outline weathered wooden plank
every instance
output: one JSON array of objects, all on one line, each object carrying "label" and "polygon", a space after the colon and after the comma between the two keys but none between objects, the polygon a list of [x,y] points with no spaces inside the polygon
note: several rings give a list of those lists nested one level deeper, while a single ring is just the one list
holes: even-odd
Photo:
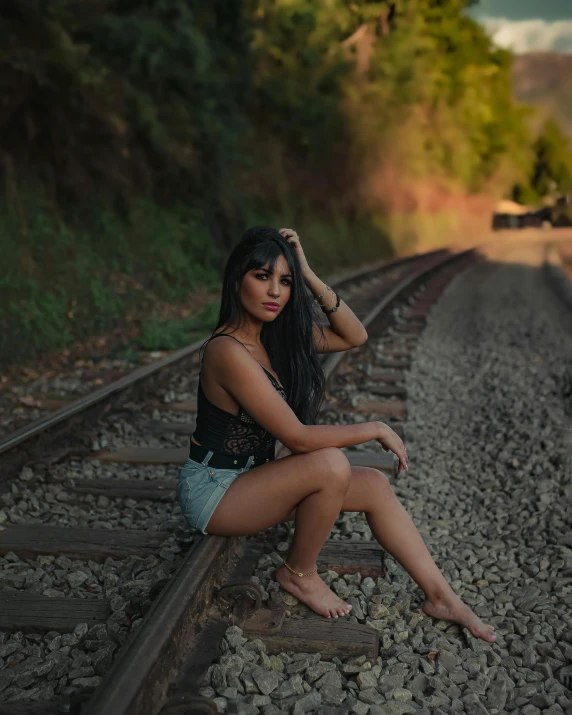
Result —
[{"label": "weathered wooden plank", "polygon": [[383,358],[376,359],[376,365],[378,368],[404,371],[409,369],[409,360],[405,360],[391,359],[385,357]]},{"label": "weathered wooden plank", "polygon": [[25,592],[0,591],[0,630],[21,630],[25,632],[40,632],[54,630],[65,632],[72,631],[80,623],[85,622],[90,625],[106,622],[111,614],[111,610],[108,600],[99,599],[59,598],[32,594]]},{"label": "weathered wooden plank", "polygon": [[143,431],[149,432],[153,434],[167,434],[190,435],[196,430],[196,422],[164,422],[157,420],[153,420],[146,423],[142,427]]},{"label": "weathered wooden plank", "polygon": [[188,458],[189,448],[188,446],[179,448],[151,448],[129,447],[113,451],[107,451],[103,450],[92,453],[88,458],[98,460],[104,462],[115,462],[141,464],[172,464],[183,465]]},{"label": "weathered wooden plank", "polygon": [[341,575],[346,574],[360,573],[364,576],[378,577],[384,575],[384,551],[377,542],[326,540],[319,554],[317,564],[321,571],[325,568],[335,571]]},{"label": "weathered wooden plank", "polygon": [[166,408],[171,410],[190,413],[197,413],[197,401],[198,400],[194,399],[184,401],[175,403],[170,403],[166,405]]},{"label": "weathered wooden plank", "polygon": [[0,702],[0,715],[60,715],[62,711],[59,702],[23,702],[13,701],[11,702]]},{"label": "weathered wooden plank", "polygon": [[354,624],[338,619],[333,620],[317,617],[309,617],[300,619],[287,619],[278,633],[270,635],[257,635],[266,645],[268,654],[275,654],[288,651],[301,652],[320,653],[323,660],[329,660],[335,657],[344,657],[365,655],[367,658],[376,659],[379,653],[379,634],[369,626]]},{"label": "weathered wooden plank", "polygon": [[147,530],[147,531],[95,529],[79,527],[62,527],[31,524],[27,525],[18,524],[8,526],[0,531],[0,556],[12,551],[22,558],[35,558],[41,554],[65,555],[69,558],[87,558],[101,562],[107,557],[122,558],[134,555],[145,556],[159,551],[162,544],[169,536],[169,532]]},{"label": "weathered wooden plank", "polygon": [[368,378],[377,382],[394,383],[394,382],[401,383],[405,382],[405,373],[402,371],[383,371],[373,370],[370,375],[367,376]]},{"label": "weathered wooden plank", "polygon": [[192,414],[197,412],[197,399],[191,399],[181,402],[167,403],[158,401],[150,403],[147,407],[150,410],[158,410],[162,412],[166,412],[170,411],[190,413]]},{"label": "weathered wooden plank", "polygon": [[360,391],[368,392],[380,396],[386,396],[388,397],[395,396],[406,400],[407,394],[405,387],[400,385],[381,385],[373,383],[367,383],[359,386]]},{"label": "weathered wooden plank", "polygon": [[110,498],[130,498],[136,500],[173,501],[173,492],[177,486],[177,480],[153,480],[101,479],[77,479],[73,478],[73,486],[67,487],[70,491],[80,494],[104,495]]},{"label": "weathered wooden plank", "polygon": [[19,404],[24,407],[42,409],[40,410],[53,411],[58,410],[68,406],[79,399],[79,397],[72,399],[48,398],[36,398],[28,395],[29,399],[25,397],[21,399]]},{"label": "weathered wooden plank", "polygon": [[[103,451],[92,454],[91,458],[106,462],[120,462],[144,464],[174,464],[183,465],[188,457],[188,447],[180,448],[149,448],[130,447],[110,452]],[[370,466],[388,469],[392,468],[393,462],[390,455],[372,451],[370,452],[347,452],[347,456],[351,464],[357,466]],[[90,488],[90,481],[104,483],[114,489],[123,488],[117,482],[126,481],[125,489],[131,488],[126,480],[73,480],[78,484]],[[142,490],[153,489],[152,482],[148,485],[137,479],[132,488],[136,490],[139,483]],[[170,482],[159,482],[164,485]]]},{"label": "weathered wooden plank", "polygon": [[381,416],[389,417],[393,416],[402,420],[406,419],[405,405],[403,401],[391,400],[378,402],[374,401],[365,401],[356,406],[341,406],[339,409],[346,412],[358,412],[364,414],[377,414]]},{"label": "weathered wooden plank", "polygon": [[393,453],[385,452],[378,452],[371,450],[366,451],[345,451],[345,454],[351,466],[360,466],[371,467],[377,469],[389,471],[393,471],[396,458]]}]

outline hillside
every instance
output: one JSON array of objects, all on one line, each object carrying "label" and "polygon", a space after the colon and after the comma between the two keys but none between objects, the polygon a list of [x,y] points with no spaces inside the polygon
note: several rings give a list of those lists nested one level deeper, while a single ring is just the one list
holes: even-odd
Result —
[{"label": "hillside", "polygon": [[[483,27],[464,14],[465,2],[346,0],[230,3],[226,0],[173,0],[169,2],[110,2],[99,0],[16,0],[0,4],[0,32],[6,48],[0,57],[0,181],[0,228],[3,268],[0,284],[0,354],[14,360],[114,329],[143,306],[150,315],[153,335],[163,316],[151,314],[159,304],[186,306],[189,295],[217,289],[227,256],[248,225],[296,226],[313,269],[327,274],[369,260],[449,243],[466,236],[465,223],[478,233],[489,228],[489,196],[506,195],[517,182],[528,187],[534,153],[525,123],[525,110],[514,106],[510,74],[512,54],[492,45]],[[554,172],[542,171],[542,182],[552,181]]]},{"label": "hillside", "polygon": [[513,68],[513,79],[514,93],[517,100],[531,104],[538,108],[538,112],[533,121],[533,128],[539,128],[548,115],[552,114],[566,133],[572,136],[572,55],[568,55],[553,53],[529,53],[515,56]]}]

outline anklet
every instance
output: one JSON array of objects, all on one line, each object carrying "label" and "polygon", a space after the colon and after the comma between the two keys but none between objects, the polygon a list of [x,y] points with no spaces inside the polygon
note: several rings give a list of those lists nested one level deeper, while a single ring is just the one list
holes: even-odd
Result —
[{"label": "anklet", "polygon": [[289,570],[296,575],[300,577],[303,577],[312,575],[316,573],[317,572],[317,568],[316,568],[311,572],[306,573],[298,572],[294,571],[286,562],[287,561],[283,560],[283,565]]}]

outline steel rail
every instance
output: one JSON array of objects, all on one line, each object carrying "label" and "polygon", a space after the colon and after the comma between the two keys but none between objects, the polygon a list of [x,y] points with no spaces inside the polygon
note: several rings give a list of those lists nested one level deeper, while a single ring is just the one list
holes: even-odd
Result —
[{"label": "steel rail", "polygon": [[[158,715],[165,704],[169,685],[184,657],[184,651],[190,647],[193,636],[201,627],[189,617],[189,611],[199,612],[204,618],[212,600],[212,594],[205,593],[205,585],[214,578],[212,571],[213,566],[227,561],[245,539],[207,535],[199,538],[186,556],[175,574],[145,616],[137,631],[125,644],[86,707],[82,709],[82,715],[142,715]],[[459,261],[474,251],[470,249],[453,255],[439,256],[401,281],[373,308],[362,322],[366,327],[410,286],[454,261]],[[325,362],[326,379],[330,379],[340,363],[337,353]],[[200,592],[200,608],[192,602]],[[219,571],[218,578],[224,577]],[[164,657],[169,662],[161,662]]]},{"label": "steel rail", "polygon": [[[367,328],[378,316],[381,312],[385,310],[413,283],[423,278],[429,273],[437,268],[441,268],[450,263],[461,259],[475,251],[471,248],[461,252],[443,257],[436,256],[435,261],[428,266],[421,267],[418,271],[412,273],[401,281],[388,293],[379,302],[365,317],[361,322]],[[349,351],[330,354],[324,362],[328,383],[330,377],[345,358]]]}]

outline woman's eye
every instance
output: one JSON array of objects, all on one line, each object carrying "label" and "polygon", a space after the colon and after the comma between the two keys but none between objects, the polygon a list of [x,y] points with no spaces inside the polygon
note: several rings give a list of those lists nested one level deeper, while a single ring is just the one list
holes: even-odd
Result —
[{"label": "woman's eye", "polygon": [[[292,283],[290,280],[286,279],[282,279],[283,284],[289,287],[293,286],[292,285]],[[256,274],[256,277],[259,278],[266,278],[269,276],[266,274]]]}]

